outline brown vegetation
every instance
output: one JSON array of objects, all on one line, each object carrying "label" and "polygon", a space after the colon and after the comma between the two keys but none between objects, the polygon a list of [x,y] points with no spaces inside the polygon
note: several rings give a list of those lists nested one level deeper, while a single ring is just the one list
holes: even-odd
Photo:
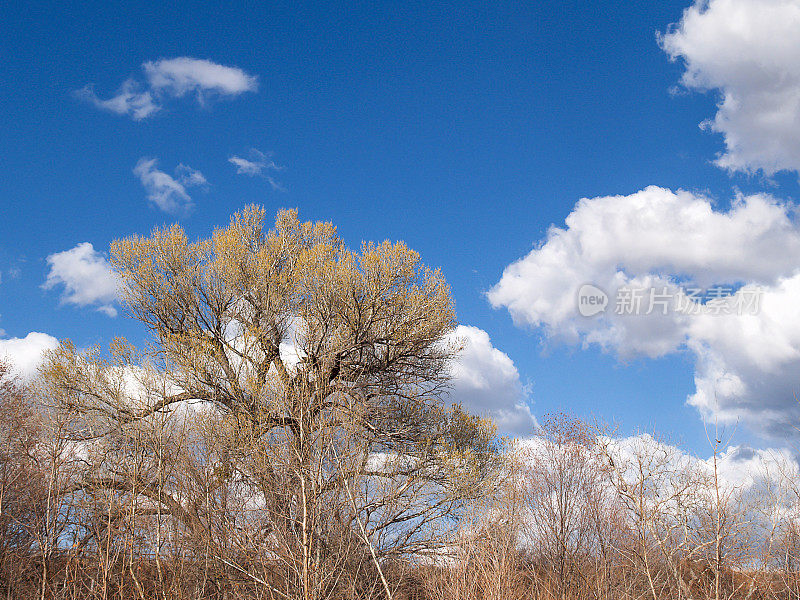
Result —
[{"label": "brown vegetation", "polygon": [[641,443],[620,451],[613,437],[562,414],[546,418],[536,439],[500,444],[490,423],[445,404],[442,396],[458,346],[448,339],[456,322],[449,291],[441,275],[420,265],[418,255],[401,244],[364,245],[358,253],[345,247],[330,224],[300,223],[295,212],[281,212],[273,230],[263,229],[263,211],[251,207],[209,239],[190,243],[178,227],[114,243],[112,253],[129,312],[147,327],[153,343],[143,350],[116,339],[108,359],[65,343],[49,355],[36,380],[25,385],[0,366],[0,596],[11,599],[282,599],[368,598],[452,600],[798,598],[797,480],[789,470],[766,477],[757,498],[721,482],[717,470],[718,442],[709,469],[679,459],[665,445]]}]

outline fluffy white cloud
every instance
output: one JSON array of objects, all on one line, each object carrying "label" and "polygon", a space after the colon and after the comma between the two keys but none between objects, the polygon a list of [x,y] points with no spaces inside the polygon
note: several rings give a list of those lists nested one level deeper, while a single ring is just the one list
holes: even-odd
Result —
[{"label": "fluffy white cloud", "polygon": [[239,68],[225,66],[206,60],[187,57],[180,57],[172,59],[161,59],[157,61],[144,63],[143,67],[150,87],[158,92],[163,92],[179,98],[190,92],[197,92],[200,102],[204,93],[212,92],[234,96],[250,91],[255,92],[258,87],[257,77],[249,75]]},{"label": "fluffy white cloud", "polygon": [[739,420],[748,425],[756,425],[759,431],[776,438],[792,437],[798,435],[794,427],[800,423],[800,406],[797,401],[800,387],[800,273],[780,279],[775,285],[765,287],[762,294],[760,311],[758,315],[726,316],[705,314],[692,317],[687,330],[687,345],[696,355],[695,393],[690,396],[689,403],[697,407],[705,414],[717,414],[725,423]]},{"label": "fluffy white cloud", "polygon": [[500,431],[520,435],[532,435],[536,424],[528,403],[528,394],[521,382],[518,371],[509,356],[493,346],[487,333],[476,327],[460,325],[450,338],[461,342],[465,345],[453,370],[453,388],[450,399],[460,402],[468,411],[478,415],[492,417]]},{"label": "fluffy white cloud", "polygon": [[191,93],[195,94],[198,102],[204,105],[208,96],[237,96],[245,92],[255,92],[258,87],[257,77],[248,74],[239,68],[225,66],[206,60],[185,57],[145,62],[142,66],[147,84],[131,79],[125,81],[116,95],[109,99],[100,99],[91,84],[76,92],[77,96],[90,102],[99,108],[123,115],[129,115],[135,120],[143,120],[160,110],[165,99],[170,97],[179,98]]},{"label": "fluffy white cloud", "polygon": [[662,47],[674,59],[683,59],[686,69],[681,82],[689,89],[718,90],[721,96],[716,115],[703,125],[724,136],[726,151],[718,157],[717,164],[724,168],[751,172],[760,169],[768,175],[780,170],[800,170],[800,34],[800,0],[697,0],[684,13],[680,22],[660,38]]},{"label": "fluffy white cloud", "polygon": [[[718,470],[721,480],[730,487],[749,489],[762,484],[765,479],[778,478],[782,475],[788,475],[795,479],[800,471],[796,452],[786,448],[755,449],[744,445],[727,447],[718,458]],[[709,458],[704,461],[709,470],[713,470],[713,458]]]},{"label": "fluffy white cloud", "polygon": [[[695,391],[688,400],[706,416],[715,415],[724,422],[740,420],[761,434],[778,436],[790,433],[791,423],[800,423],[800,411],[794,397],[800,390],[800,234],[792,207],[764,194],[737,198],[728,211],[715,210],[710,199],[687,192],[651,187],[631,195],[582,199],[567,218],[565,228],[552,227],[545,240],[525,257],[508,266],[488,296],[493,306],[507,308],[517,324],[541,328],[552,340],[596,345],[623,358],[639,356],[659,357],[686,349],[695,355]],[[706,288],[721,284],[744,285],[723,301],[728,307],[748,297],[758,299],[758,309],[717,314],[710,304],[684,298],[684,307],[669,306],[665,315],[660,306],[647,315],[649,297],[645,296],[640,314],[617,314],[620,287],[643,288],[677,297],[681,284]],[[592,317],[582,317],[578,309],[578,289],[589,282],[610,294],[608,309]]]},{"label": "fluffy white cloud", "polygon": [[[653,475],[657,470],[666,475],[665,480],[682,471],[693,470],[712,478],[714,470],[714,460],[711,449],[707,458],[690,454],[678,447],[647,434],[637,435],[601,440],[615,460],[616,465],[625,471],[632,481],[641,476],[640,467],[654,469]],[[717,470],[721,487],[728,490],[735,489],[744,493],[757,490],[763,485],[780,481],[784,476],[795,477],[800,471],[795,452],[785,448],[756,449],[743,445],[730,445],[721,449],[717,456]],[[653,458],[648,461],[636,460],[648,456]],[[661,484],[668,483],[662,479]]]},{"label": "fluffy white cloud", "polygon": [[46,259],[50,269],[43,287],[47,290],[63,285],[64,289],[61,298],[61,302],[82,307],[93,306],[99,311],[113,317],[118,313],[113,304],[116,302],[119,282],[108,261],[101,253],[95,251],[91,243],[83,242],[68,250],[50,255]]},{"label": "fluffy white cloud", "polygon": [[160,209],[169,213],[175,213],[189,210],[193,206],[191,198],[187,191],[188,187],[198,186],[203,187],[209,184],[201,172],[180,163],[175,170],[175,177],[155,168],[159,159],[143,157],[137,163],[133,170],[134,174],[139,178],[148,195],[148,199]]},{"label": "fluffy white cloud", "polygon": [[25,338],[0,339],[0,358],[10,363],[14,371],[24,379],[29,378],[34,375],[42,359],[42,353],[46,350],[53,349],[58,346],[58,340],[48,334],[37,332],[30,332]]},{"label": "fluffy white cloud", "polygon": [[266,178],[272,188],[276,190],[284,191],[284,187],[266,172],[273,171],[281,171],[284,167],[278,165],[266,154],[254,148],[249,151],[248,158],[244,158],[237,155],[230,156],[228,161],[236,167],[236,173],[249,176],[262,176]]}]

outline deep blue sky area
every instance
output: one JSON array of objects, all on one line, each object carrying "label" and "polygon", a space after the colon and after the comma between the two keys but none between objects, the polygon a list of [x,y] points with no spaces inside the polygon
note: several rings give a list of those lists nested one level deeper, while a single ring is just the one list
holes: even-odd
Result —
[{"label": "deep blue sky area", "polygon": [[[143,330],[131,320],[61,303],[59,289],[41,289],[48,271],[46,257],[87,241],[103,253],[115,237],[147,233],[155,226],[179,221],[191,237],[206,236],[243,205],[259,202],[272,214],[282,207],[298,207],[304,219],[333,221],[346,241],[401,239],[420,252],[425,263],[441,268],[452,287],[460,322],[485,329],[495,346],[510,356],[530,390],[534,414],[563,410],[619,423],[623,433],[655,427],[694,452],[705,452],[707,442],[696,410],[684,404],[694,387],[691,355],[623,362],[597,349],[553,343],[537,330],[515,327],[507,311],[493,309],[485,296],[507,267],[541,242],[552,225],[561,226],[579,198],[632,193],[651,185],[705,192],[725,208],[737,191],[779,190],[782,199],[797,198],[796,177],[780,176],[769,182],[758,176],[731,175],[710,162],[723,147],[720,137],[697,127],[715,111],[716,93],[672,93],[684,70],[659,47],[656,34],[679,20],[688,2],[657,2],[441,3],[437,2],[289,3],[7,3],[0,10],[0,153],[4,170],[0,182],[0,326],[8,338],[39,331],[83,345],[106,344],[118,333],[142,342]],[[258,92],[196,102],[192,94],[165,102],[162,110],[142,121],[104,111],[74,94],[90,82],[99,98],[111,98],[128,77],[143,81],[143,62],[182,56],[205,59],[258,76]],[[140,157],[158,157],[158,167],[171,174],[180,162],[202,172],[210,185],[191,191],[194,207],[190,214],[166,214],[150,203],[133,169]],[[285,190],[274,190],[264,178],[239,176],[227,159],[252,148],[261,150],[286,169],[274,174]]]}]

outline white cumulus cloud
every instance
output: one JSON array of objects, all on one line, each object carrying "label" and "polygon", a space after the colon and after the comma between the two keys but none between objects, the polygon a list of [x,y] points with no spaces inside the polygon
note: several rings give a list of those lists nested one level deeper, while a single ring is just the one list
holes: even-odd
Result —
[{"label": "white cumulus cloud", "polygon": [[781,170],[800,171],[800,34],[800,0],[697,0],[684,12],[681,21],[659,38],[664,49],[673,59],[682,59],[686,69],[681,84],[690,89],[717,90],[720,96],[717,114],[703,125],[724,136],[726,150],[718,157],[717,164],[726,169],[750,172],[761,170],[768,175]]},{"label": "white cumulus cloud", "polygon": [[[581,199],[567,218],[565,228],[551,227],[546,238],[527,255],[509,266],[487,296],[494,307],[507,307],[516,324],[538,328],[554,341],[598,346],[624,359],[640,356],[655,358],[678,352],[690,351],[695,359],[695,391],[687,400],[706,416],[715,415],[724,422],[739,420],[764,436],[790,435],[792,425],[800,423],[800,412],[795,397],[800,390],[800,231],[793,206],[763,194],[737,197],[728,211],[716,210],[710,199],[690,192],[651,187],[631,195]],[[711,288],[728,284],[732,293],[724,302],[730,308],[747,297],[757,299],[755,310],[716,312],[710,304],[687,300],[682,310],[671,303],[665,315],[659,306],[647,315],[649,298],[645,295],[638,314],[618,314],[621,288],[652,290],[675,300],[683,287]],[[578,312],[578,289],[589,282],[610,295],[606,311],[587,319]]]},{"label": "white cumulus cloud", "polygon": [[63,285],[61,302],[82,307],[92,306],[109,316],[116,316],[117,310],[114,305],[117,299],[119,282],[108,261],[101,253],[97,252],[89,242],[83,242],[68,250],[49,255],[46,259],[50,269],[42,288],[49,290]]},{"label": "white cumulus cloud", "polygon": [[493,346],[488,333],[478,327],[459,325],[450,337],[464,343],[464,348],[453,368],[453,388],[450,399],[459,402],[471,413],[491,417],[497,425],[500,431],[524,436],[533,434],[536,422],[528,403],[528,394],[520,379],[518,370],[509,356]]},{"label": "white cumulus cloud", "polygon": [[143,68],[151,88],[157,91],[165,92],[177,98],[191,92],[197,93],[200,99],[204,93],[211,92],[233,96],[250,91],[256,91],[258,87],[257,77],[249,75],[239,68],[225,66],[206,60],[187,57],[170,58],[144,63]]},{"label": "white cumulus cloud", "polygon": [[[654,487],[662,491],[674,474],[691,470],[711,478],[714,472],[714,458],[710,447],[707,458],[685,452],[681,448],[647,434],[638,434],[626,437],[599,439],[630,483],[643,476],[652,476],[660,472],[662,477],[654,477]],[[742,493],[764,491],[762,486],[779,482],[784,476],[795,477],[800,470],[795,452],[787,448],[773,448],[757,449],[744,445],[728,445],[719,448],[716,467],[721,488],[726,491],[737,490]],[[768,497],[764,494],[759,497],[763,501]],[[641,460],[649,456],[652,460]]]},{"label": "white cumulus cloud", "polygon": [[203,187],[209,184],[201,172],[182,164],[176,168],[174,177],[158,169],[157,166],[158,158],[142,157],[137,163],[133,170],[134,174],[138,177],[146,191],[148,200],[163,211],[170,213],[176,213],[189,210],[193,205],[191,196],[187,193],[187,188],[195,186]]},{"label": "white cumulus cloud", "polygon": [[255,92],[258,88],[258,77],[248,74],[240,68],[221,65],[208,60],[184,57],[144,62],[142,66],[145,74],[145,83],[130,78],[124,82],[116,95],[108,99],[98,97],[91,83],[75,93],[77,96],[90,102],[99,108],[123,115],[129,115],[135,120],[142,120],[160,111],[166,98],[179,98],[191,93],[195,95],[198,102],[203,106],[209,97],[218,96],[227,96],[234,97],[246,92]]},{"label": "white cumulus cloud", "polygon": [[57,347],[59,342],[56,338],[47,334],[38,332],[30,332],[23,338],[16,338],[0,339],[0,359],[9,362],[16,373],[24,379],[28,379],[34,375],[41,362],[43,352]]}]

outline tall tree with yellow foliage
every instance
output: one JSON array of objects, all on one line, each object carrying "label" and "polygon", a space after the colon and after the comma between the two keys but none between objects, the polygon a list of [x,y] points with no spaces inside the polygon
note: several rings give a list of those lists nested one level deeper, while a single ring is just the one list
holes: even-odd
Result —
[{"label": "tall tree with yellow foliage", "polygon": [[[401,243],[364,243],[358,252],[347,248],[330,223],[302,223],[295,211],[280,211],[274,229],[265,228],[263,209],[248,206],[207,239],[190,242],[180,226],[154,230],[150,237],[132,237],[112,243],[111,256],[127,311],[148,328],[153,344],[140,352],[121,339],[112,344],[112,359],[104,360],[96,353],[79,353],[68,342],[52,353],[42,372],[42,386],[73,418],[72,435],[108,445],[141,433],[159,414],[181,412],[185,422],[211,424],[184,454],[196,461],[200,445],[207,450],[203,488],[192,498],[162,477],[162,452],[150,452],[151,464],[124,471],[121,460],[95,464],[69,492],[103,489],[140,497],[142,512],[171,515],[187,532],[202,538],[207,556],[265,585],[280,596],[308,599],[335,595],[354,556],[368,557],[363,563],[381,575],[387,595],[392,595],[380,569],[386,558],[435,550],[470,501],[483,495],[497,458],[492,425],[444,403],[443,397],[459,345],[451,336],[456,320],[449,289],[440,272],[421,265],[419,255]],[[250,516],[227,522],[228,538],[211,527],[210,511],[223,490],[227,503],[247,495]],[[287,574],[283,588],[268,582],[265,572],[277,567]]]}]

